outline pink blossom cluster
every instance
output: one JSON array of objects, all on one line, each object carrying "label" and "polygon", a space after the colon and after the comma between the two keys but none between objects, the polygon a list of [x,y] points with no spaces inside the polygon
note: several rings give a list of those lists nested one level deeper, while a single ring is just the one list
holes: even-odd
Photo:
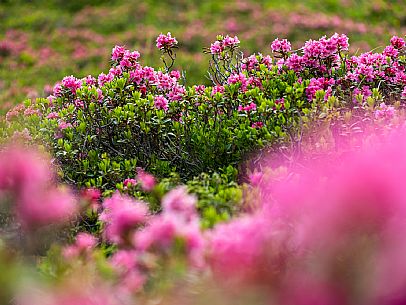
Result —
[{"label": "pink blossom cluster", "polygon": [[243,111],[248,112],[255,111],[257,107],[255,103],[253,102],[252,102],[246,106],[239,105],[238,107],[238,111],[241,112]]},{"label": "pink blossom cluster", "polygon": [[347,74],[347,79],[356,82],[362,81],[373,82],[377,82],[381,80],[394,83],[395,84],[405,85],[406,81],[405,66],[400,63],[397,59],[401,52],[405,51],[404,47],[401,49],[397,49],[391,46],[387,46],[382,53],[374,53],[370,52],[364,53],[358,56],[352,56],[347,63],[349,71]]},{"label": "pink blossom cluster", "polygon": [[396,109],[392,106],[389,106],[384,103],[382,103],[378,106],[380,107],[376,110],[375,111],[375,118],[380,119],[390,119],[394,117]]},{"label": "pink blossom cluster", "polygon": [[105,224],[104,235],[105,239],[116,244],[125,244],[130,242],[131,234],[133,230],[145,224],[147,220],[148,213],[148,209],[143,202],[136,201],[126,196],[115,193],[112,197],[104,200],[103,203],[103,211],[100,215],[99,219]]},{"label": "pink blossom cluster", "polygon": [[214,55],[219,55],[225,50],[228,48],[232,49],[236,47],[240,44],[240,42],[237,36],[231,37],[227,35],[228,36],[222,37],[210,45],[210,53]]},{"label": "pink blossom cluster", "polygon": [[67,246],[63,249],[63,253],[64,257],[68,259],[72,259],[76,258],[80,256],[88,256],[95,247],[96,247],[97,243],[97,239],[92,235],[88,233],[81,232],[76,236],[76,240],[74,244]]},{"label": "pink blossom cluster", "polygon": [[335,84],[335,80],[331,78],[332,79],[322,78],[324,77],[316,79],[317,78],[312,78],[307,88],[306,89],[306,94],[308,99],[311,100],[315,97],[316,92],[320,90],[326,90],[326,97],[330,96],[331,94],[331,86]]},{"label": "pink blossom cluster", "polygon": [[357,102],[357,97],[358,95],[362,95],[362,101],[365,102],[367,98],[371,96],[372,95],[372,91],[371,91],[369,86],[364,85],[361,89],[359,88],[355,88],[353,91],[354,98],[353,99],[354,102]]},{"label": "pink blossom cluster", "polygon": [[177,46],[178,42],[175,37],[172,37],[170,32],[169,32],[165,35],[161,33],[157,38],[156,41],[156,47],[159,49],[170,49],[176,46]]},{"label": "pink blossom cluster", "polygon": [[285,54],[291,51],[291,44],[288,40],[284,39],[281,40],[277,38],[271,43],[271,48],[272,52],[280,53]]},{"label": "pink blossom cluster", "polygon": [[1,57],[12,56],[17,57],[19,54],[25,50],[29,49],[28,39],[28,35],[25,33],[21,31],[15,30],[7,30],[3,39],[0,40],[0,59]]},{"label": "pink blossom cluster", "polygon": [[82,80],[78,79],[71,75],[72,76],[67,76],[62,79],[61,85],[65,87],[67,89],[71,90],[72,94],[76,94],[76,90],[82,87]]},{"label": "pink blossom cluster", "polygon": [[142,169],[138,169],[137,174],[137,180],[139,184],[140,184],[143,190],[148,192],[152,191],[155,187],[157,182],[156,183],[156,178],[151,174],[147,172]]},{"label": "pink blossom cluster", "polygon": [[230,84],[234,84],[238,83],[242,86],[239,88],[243,91],[246,91],[247,89],[248,84],[248,80],[244,73],[239,73],[237,74],[233,74],[228,77],[227,83]]},{"label": "pink blossom cluster", "polygon": [[132,178],[128,178],[123,181],[123,186],[128,188],[128,187],[137,185],[137,180]]},{"label": "pink blossom cluster", "polygon": [[184,187],[178,187],[168,192],[161,200],[162,213],[149,216],[147,206],[143,203],[117,193],[103,202],[103,211],[99,217],[105,226],[103,235],[109,241],[119,245],[119,250],[110,258],[110,264],[120,277],[119,286],[120,290],[135,292],[141,289],[148,277],[148,272],[152,267],[147,265],[143,259],[146,255],[161,256],[168,256],[180,240],[184,240],[184,246],[182,250],[191,266],[202,267],[204,263],[203,254],[204,242],[196,209],[196,196],[189,195]]},{"label": "pink blossom cluster", "polygon": [[406,165],[405,135],[391,135],[373,148],[351,153],[337,159],[337,164],[326,162],[311,164],[308,171],[298,170],[294,179],[289,175],[273,180],[267,178],[266,174],[258,174],[254,177],[261,205],[252,212],[234,219],[228,223],[217,225],[208,237],[208,261],[219,285],[232,291],[256,288],[263,293],[269,304],[398,304],[406,300],[404,285],[406,278],[406,270],[403,266],[403,258],[406,248],[402,233],[406,228],[406,199],[402,182]]},{"label": "pink blossom cluster", "polygon": [[270,70],[273,65],[272,59],[270,55],[263,56],[262,54],[258,54],[258,55],[253,54],[244,59],[241,68],[246,71],[258,70],[260,64],[264,64]]},{"label": "pink blossom cluster", "polygon": [[217,93],[224,93],[225,91],[225,90],[224,86],[220,85],[217,85],[213,87],[212,90],[211,94],[212,96],[216,94]]},{"label": "pink blossom cluster", "polygon": [[0,152],[0,199],[2,199],[4,193],[9,193],[14,203],[14,211],[24,228],[29,230],[53,223],[63,222],[69,219],[76,211],[77,207],[75,198],[68,189],[59,187],[54,184],[53,176],[49,169],[49,161],[40,154],[32,150],[21,147],[7,147]]},{"label": "pink blossom cluster", "polygon": [[[167,110],[169,102],[182,100],[186,92],[186,88],[178,83],[181,76],[180,71],[174,70],[169,73],[165,73],[161,71],[156,71],[154,68],[140,65],[137,60],[140,56],[139,51],[131,51],[121,46],[115,46],[112,50],[112,66],[107,74],[101,72],[96,79],[90,75],[82,79],[78,79],[72,76],[65,77],[62,81],[54,86],[52,94],[47,99],[54,100],[55,98],[62,97],[66,88],[74,95],[78,89],[85,85],[90,89],[96,86],[97,94],[95,100],[101,102],[104,98],[102,88],[105,84],[117,79],[124,77],[123,73],[128,71],[129,77],[128,82],[134,85],[144,95],[152,93],[158,96],[157,108]],[[72,101],[76,108],[84,108],[85,106],[82,100]]]},{"label": "pink blossom cluster", "polygon": [[[289,57],[283,58],[278,61],[279,66],[285,65],[290,69],[299,72],[306,68],[314,69],[322,73],[330,72],[326,66],[321,61],[330,60],[333,67],[338,67],[340,60],[339,54],[343,51],[348,51],[349,44],[348,43],[348,37],[342,34],[342,35],[336,33],[329,38],[324,36],[318,40],[308,40],[300,50],[304,53],[301,57],[296,53],[292,53]],[[288,41],[276,39],[273,43],[274,44],[273,49],[281,51],[273,51],[276,52],[285,52],[284,50],[290,49],[290,44]]]},{"label": "pink blossom cluster", "polygon": [[137,60],[140,56],[140,54],[137,50],[132,52],[126,49],[122,46],[115,46],[112,50],[112,55],[111,57],[112,61],[118,63],[119,67],[123,69],[132,68],[136,67],[138,64]]},{"label": "pink blossom cluster", "polygon": [[196,199],[194,196],[187,194],[185,187],[180,187],[172,190],[165,195],[162,200],[162,213],[153,217],[145,228],[135,233],[133,241],[135,248],[141,251],[164,252],[171,250],[174,245],[176,239],[181,238],[185,243],[185,252],[190,262],[196,266],[202,265],[203,259],[203,248],[204,244],[199,221],[196,210]]},{"label": "pink blossom cluster", "polygon": [[164,96],[160,95],[156,96],[155,96],[154,100],[154,104],[157,109],[161,109],[165,111],[169,110],[168,109],[168,101]]}]

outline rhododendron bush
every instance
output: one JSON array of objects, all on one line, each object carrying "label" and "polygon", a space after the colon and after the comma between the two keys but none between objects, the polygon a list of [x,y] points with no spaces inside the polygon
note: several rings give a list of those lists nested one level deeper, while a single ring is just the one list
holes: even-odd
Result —
[{"label": "rhododendron bush", "polygon": [[80,79],[69,75],[55,85],[53,92],[48,98],[18,106],[7,113],[7,122],[18,126],[21,119],[33,140],[41,140],[52,151],[62,168],[64,180],[82,186],[113,190],[117,184],[133,177],[137,166],[164,178],[175,171],[185,181],[203,172],[218,171],[229,166],[236,166],[254,150],[277,144],[299,149],[303,134],[317,117],[334,126],[337,134],[342,134],[344,124],[342,111],[349,111],[369,121],[391,120],[400,102],[406,98],[405,43],[403,38],[394,36],[389,45],[380,53],[369,52],[354,56],[348,55],[348,37],[339,34],[307,41],[303,47],[295,51],[286,39],[276,39],[270,44],[272,56],[259,54],[245,56],[239,49],[240,42],[237,37],[221,36],[205,51],[210,57],[209,77],[213,82],[212,88],[201,85],[184,86],[185,77],[179,71],[171,70],[178,41],[169,34],[157,37],[156,44],[162,53],[164,67],[157,69],[140,64],[140,53],[120,46],[113,47],[111,68],[107,74],[101,73],[96,77],[90,76]]},{"label": "rhododendron bush", "polygon": [[296,51],[288,40],[276,38],[270,44],[270,55],[242,53],[238,36],[220,35],[204,50],[209,62],[207,76],[213,85],[187,85],[187,73],[173,69],[179,42],[171,33],[158,35],[155,43],[164,65],[157,68],[142,65],[142,54],[117,45],[112,50],[110,71],[83,78],[67,76],[57,83],[48,97],[24,102],[9,111],[1,123],[0,176],[0,265],[10,271],[0,275],[0,303],[24,304],[135,304],[139,303],[182,304],[232,303],[255,304],[401,304],[405,302],[406,270],[403,263],[406,245],[401,233],[406,227],[406,199],[403,189],[406,162],[405,155],[406,46],[403,37],[394,36],[382,51],[350,55],[347,35],[338,34],[309,41]]}]

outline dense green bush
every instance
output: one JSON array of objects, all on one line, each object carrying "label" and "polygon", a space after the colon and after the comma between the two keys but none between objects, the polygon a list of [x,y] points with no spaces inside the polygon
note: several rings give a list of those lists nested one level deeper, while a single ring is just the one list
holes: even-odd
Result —
[{"label": "dense green bush", "polygon": [[[138,60],[140,53],[117,46],[113,49],[111,67],[108,74],[101,73],[97,79],[91,76],[81,79],[69,75],[55,86],[50,97],[26,102],[10,111],[1,130],[4,137],[17,136],[43,144],[54,156],[54,162],[60,169],[59,175],[63,181],[80,188],[97,188],[109,195],[116,189],[125,190],[124,180],[135,178],[139,168],[155,175],[160,179],[173,177],[162,186],[167,190],[178,184],[186,184],[199,198],[200,212],[207,216],[207,226],[227,217],[237,209],[241,201],[241,191],[236,183],[246,181],[248,173],[243,162],[262,149],[286,150],[290,146],[291,157],[300,159],[307,145],[320,145],[319,141],[330,141],[336,145],[356,129],[362,130],[362,122],[374,120],[389,122],[405,97],[405,44],[402,38],[394,37],[382,53],[365,53],[351,58],[348,54],[348,37],[336,34],[329,38],[323,37],[316,41],[310,40],[299,51],[292,51],[289,41],[276,39],[272,44],[273,58],[261,54],[245,57],[239,50],[238,37],[220,36],[205,52],[210,54],[209,77],[214,85],[210,87],[199,85],[185,88],[183,73],[171,69],[175,58],[176,40],[169,34],[158,36],[157,46],[162,52],[164,67],[157,70],[141,65]],[[306,134],[307,129],[314,130],[314,124],[324,125],[327,133],[315,136]],[[151,211],[159,211],[159,193],[149,198]],[[141,186],[137,186],[132,195],[142,198],[145,194]]]}]

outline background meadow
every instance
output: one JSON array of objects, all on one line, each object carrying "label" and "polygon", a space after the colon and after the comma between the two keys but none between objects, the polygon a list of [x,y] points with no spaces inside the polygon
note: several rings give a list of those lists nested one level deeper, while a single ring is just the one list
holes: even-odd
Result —
[{"label": "background meadow", "polygon": [[269,44],[277,37],[286,38],[292,42],[294,47],[300,47],[307,39],[314,39],[337,32],[346,34],[350,37],[351,53],[359,53],[373,48],[382,49],[391,36],[406,32],[406,9],[403,1],[364,0],[292,1],[188,1],[184,0],[174,1],[63,1],[17,1],[0,1],[0,105],[2,112],[28,97],[47,96],[52,85],[66,75],[81,77],[107,70],[111,48],[115,45],[123,45],[141,52],[143,65],[156,66],[160,64],[159,55],[153,43],[157,33],[171,32],[178,38],[181,47],[175,68],[186,71],[189,86],[196,83],[209,84],[206,75],[208,57],[202,54],[202,48],[214,41],[217,34],[238,35],[242,43],[242,49],[247,55],[256,52],[269,53]]}]

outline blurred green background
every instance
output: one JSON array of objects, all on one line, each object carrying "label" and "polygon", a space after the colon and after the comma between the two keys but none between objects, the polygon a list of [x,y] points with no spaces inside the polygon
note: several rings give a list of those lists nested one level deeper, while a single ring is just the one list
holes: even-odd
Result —
[{"label": "blurred green background", "polygon": [[48,95],[49,87],[66,75],[81,77],[91,74],[95,75],[108,70],[110,50],[116,43],[141,51],[141,64],[157,67],[161,65],[159,59],[160,53],[155,47],[155,40],[158,34],[170,31],[178,39],[180,46],[175,67],[186,71],[187,84],[209,83],[205,76],[209,57],[202,53],[202,49],[214,41],[217,34],[239,35],[243,50],[247,53],[258,52],[269,53],[269,43],[277,37],[290,39],[295,47],[300,47],[304,41],[337,32],[347,34],[350,38],[351,52],[361,52],[386,45],[391,35],[406,35],[406,0],[295,0],[291,1],[269,0],[248,1],[244,0],[231,1],[219,0],[170,0],[166,1],[152,0],[141,1],[73,0],[34,0],[30,1],[14,0],[0,0],[0,113],[26,98]]}]

